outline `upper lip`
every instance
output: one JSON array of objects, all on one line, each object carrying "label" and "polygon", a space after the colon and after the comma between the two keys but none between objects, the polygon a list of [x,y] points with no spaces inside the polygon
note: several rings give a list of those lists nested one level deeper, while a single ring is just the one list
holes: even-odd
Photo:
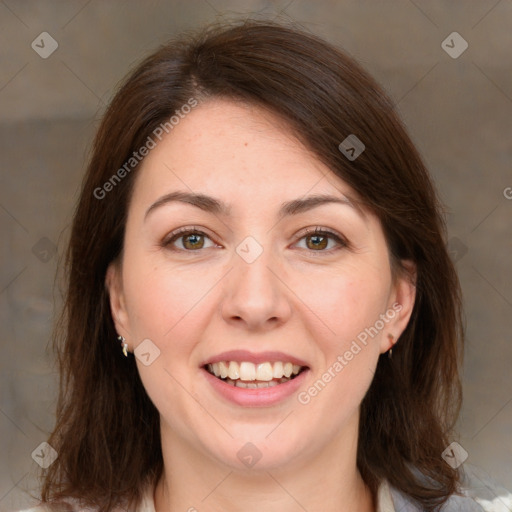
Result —
[{"label": "upper lip", "polygon": [[250,362],[257,364],[267,362],[290,362],[299,366],[308,367],[307,363],[303,360],[292,355],[277,351],[268,351],[256,353],[245,350],[232,350],[230,351],[226,351],[211,357],[204,361],[200,366],[216,363],[223,361]]}]

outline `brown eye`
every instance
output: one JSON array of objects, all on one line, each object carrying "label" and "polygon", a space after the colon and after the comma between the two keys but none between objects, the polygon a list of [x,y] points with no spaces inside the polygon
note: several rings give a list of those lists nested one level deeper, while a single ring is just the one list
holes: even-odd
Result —
[{"label": "brown eye", "polygon": [[[328,230],[324,230],[317,228],[314,230],[307,231],[305,235],[301,237],[299,241],[306,240],[305,248],[310,250],[312,252],[329,253],[333,250],[348,246],[348,243],[338,234]],[[336,243],[334,247],[330,247],[327,249],[330,239]]]},{"label": "brown eye", "polygon": [[[206,234],[198,230],[185,229],[180,231],[173,233],[163,242],[163,246],[172,250],[178,250],[193,252],[205,248],[205,239],[211,240]],[[180,241],[181,239],[181,247],[175,245],[175,242]]]},{"label": "brown eye", "polygon": [[204,244],[204,235],[202,235],[197,233],[193,233],[188,235],[182,236],[184,242],[183,244],[185,248],[190,249],[195,249],[202,248]]},{"label": "brown eye", "polygon": [[306,237],[305,238],[310,240],[310,244],[307,243],[309,249],[310,248],[315,250],[318,249],[324,249],[327,247],[328,243],[328,237],[323,235],[319,235],[315,234],[316,235],[310,235]]}]

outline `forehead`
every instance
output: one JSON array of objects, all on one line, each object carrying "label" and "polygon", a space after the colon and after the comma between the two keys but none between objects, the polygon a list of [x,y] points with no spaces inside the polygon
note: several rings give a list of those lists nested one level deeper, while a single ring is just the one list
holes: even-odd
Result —
[{"label": "forehead", "polygon": [[275,115],[255,106],[218,99],[214,99],[201,104],[180,120],[146,156],[137,172],[134,196],[149,202],[159,195],[178,189],[218,196],[230,203],[238,201],[247,206],[255,201],[282,201],[283,196],[298,197],[308,193],[345,195],[358,202],[354,191],[296,139],[285,122]]}]

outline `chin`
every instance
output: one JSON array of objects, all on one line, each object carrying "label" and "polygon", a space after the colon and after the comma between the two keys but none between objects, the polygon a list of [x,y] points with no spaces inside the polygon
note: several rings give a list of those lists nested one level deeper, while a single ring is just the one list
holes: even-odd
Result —
[{"label": "chin", "polygon": [[277,436],[273,439],[273,434],[268,434],[273,430],[266,427],[263,434],[260,429],[252,436],[245,430],[244,435],[214,446],[205,447],[216,461],[229,467],[229,469],[238,472],[253,472],[273,470],[285,467],[293,463],[298,454],[303,454],[304,447],[302,443],[296,442],[288,436],[286,444]]}]

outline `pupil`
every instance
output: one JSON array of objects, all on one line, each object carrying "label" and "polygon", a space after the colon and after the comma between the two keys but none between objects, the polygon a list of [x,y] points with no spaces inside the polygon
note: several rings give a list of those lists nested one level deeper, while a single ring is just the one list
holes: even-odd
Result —
[{"label": "pupil", "polygon": [[320,242],[320,244],[316,243],[318,242],[313,242],[314,246],[314,247],[319,248],[317,247],[325,248],[325,245],[326,237],[325,237],[321,235],[314,235],[310,238],[313,240],[323,239],[323,242]]},{"label": "pupil", "polygon": [[[186,242],[187,245],[187,243],[190,245],[195,246],[198,244],[200,236],[202,235],[192,234],[190,235],[189,235],[185,238]],[[190,244],[190,241],[192,238],[192,242]]]}]

